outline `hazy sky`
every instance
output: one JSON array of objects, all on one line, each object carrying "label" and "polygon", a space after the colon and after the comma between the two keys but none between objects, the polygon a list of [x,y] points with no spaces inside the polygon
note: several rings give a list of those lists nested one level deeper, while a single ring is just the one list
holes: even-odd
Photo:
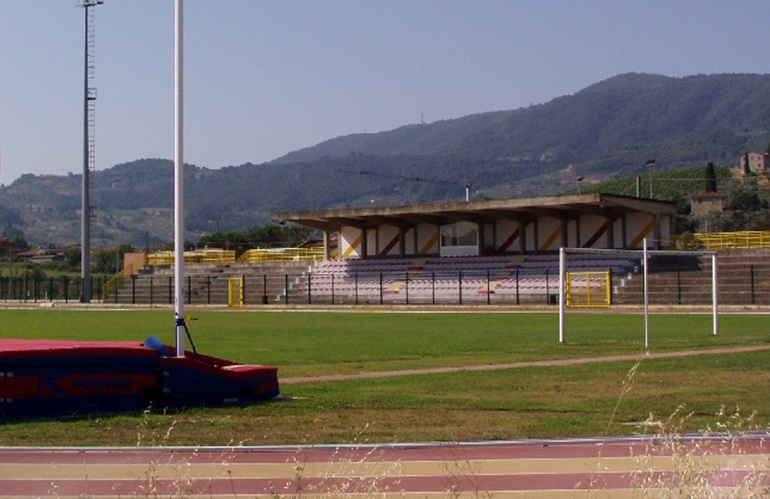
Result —
[{"label": "hazy sky", "polygon": [[[423,120],[431,122],[480,112],[515,108],[548,101],[625,71],[682,76],[701,73],[770,73],[770,0],[332,0],[186,0],[186,162],[214,167],[269,161],[284,154],[344,134],[382,131]],[[83,9],[75,6],[78,0],[0,0],[0,183],[8,184],[25,173],[61,175],[82,170]],[[145,157],[173,158],[173,0],[107,0],[96,9],[97,169]]]}]

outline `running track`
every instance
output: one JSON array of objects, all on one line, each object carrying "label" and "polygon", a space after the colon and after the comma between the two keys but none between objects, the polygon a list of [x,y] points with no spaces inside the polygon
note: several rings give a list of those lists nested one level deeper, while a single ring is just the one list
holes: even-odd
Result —
[{"label": "running track", "polygon": [[695,438],[675,444],[676,455],[664,441],[627,439],[564,441],[537,441],[348,447],[269,447],[235,448],[40,449],[0,448],[0,498],[75,497],[165,497],[256,498],[335,497],[429,498],[610,498],[643,497],[643,487],[653,497],[663,496],[683,481],[696,484],[692,497],[703,497],[707,486],[709,497],[746,497],[748,490],[757,491],[770,487],[770,445],[765,434],[753,434],[735,442],[724,439]]},{"label": "running track", "polygon": [[[670,491],[684,485],[690,497],[746,497],[755,491],[770,491],[770,433],[746,435],[739,439],[694,437],[678,442],[632,439],[504,442],[348,447],[154,448],[0,448],[0,498],[77,497],[182,497],[345,498],[517,498],[605,498],[670,497]],[[449,369],[507,369],[541,364],[537,362]],[[727,350],[652,354],[658,357],[727,353]],[[638,359],[627,357],[557,361],[562,364]],[[281,382],[330,381],[346,377],[297,378]],[[370,373],[363,376],[427,374],[430,370],[420,372]]]}]

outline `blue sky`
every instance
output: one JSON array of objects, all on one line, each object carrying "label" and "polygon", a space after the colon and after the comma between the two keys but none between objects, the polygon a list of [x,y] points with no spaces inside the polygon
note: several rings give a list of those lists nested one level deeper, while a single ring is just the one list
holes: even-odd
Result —
[{"label": "blue sky", "polygon": [[[387,130],[406,124],[442,120],[480,112],[515,108],[545,102],[623,72],[643,72],[677,76],[716,73],[770,73],[770,2],[766,0],[673,0],[304,0],[186,0],[186,162],[212,168],[262,162],[339,135]],[[75,7],[76,0],[0,0],[0,182],[7,185],[24,173],[64,175],[82,170],[82,81],[83,9]],[[96,11],[97,170],[145,157],[173,158],[173,0],[107,0]]]}]

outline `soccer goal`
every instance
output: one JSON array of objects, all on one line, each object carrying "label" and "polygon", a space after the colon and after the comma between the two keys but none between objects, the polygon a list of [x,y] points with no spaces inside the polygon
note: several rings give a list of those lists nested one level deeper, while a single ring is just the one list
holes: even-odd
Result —
[{"label": "soccer goal", "polygon": [[[649,348],[649,304],[648,273],[650,256],[655,255],[678,256],[711,256],[712,268],[711,284],[712,312],[712,335],[718,336],[717,261],[717,253],[713,251],[688,251],[654,250],[648,249],[648,242],[645,238],[642,250],[601,249],[583,248],[560,248],[559,258],[559,343],[566,343],[565,328],[565,314],[568,307],[573,308],[581,306],[574,304],[577,296],[581,303],[590,303],[592,290],[587,277],[582,277],[583,281],[582,286],[576,287],[575,276],[580,276],[581,272],[567,271],[570,267],[569,255],[605,255],[609,257],[628,257],[641,258],[643,285],[644,336],[645,348]],[[606,307],[611,306],[611,277],[607,271],[606,283]],[[576,289],[583,289],[582,294],[576,294]],[[584,275],[590,273],[582,271]],[[595,286],[593,289],[602,289]]]}]

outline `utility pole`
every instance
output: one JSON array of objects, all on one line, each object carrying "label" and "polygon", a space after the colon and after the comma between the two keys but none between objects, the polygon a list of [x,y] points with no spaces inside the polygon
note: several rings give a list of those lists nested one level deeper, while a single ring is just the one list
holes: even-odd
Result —
[{"label": "utility pole", "polygon": [[85,0],[78,6],[84,8],[84,48],[83,123],[83,163],[81,213],[81,291],[80,302],[91,303],[90,221],[92,214],[92,208],[90,202],[90,174],[95,167],[95,138],[94,127],[96,89],[91,85],[95,71],[93,50],[95,41],[94,28],[94,7],[103,4],[103,0]]},{"label": "utility pole", "polygon": [[649,197],[651,200],[653,196],[652,177],[652,170],[655,164],[656,160],[654,159],[650,159],[645,162],[646,167],[647,165],[649,169]]}]

